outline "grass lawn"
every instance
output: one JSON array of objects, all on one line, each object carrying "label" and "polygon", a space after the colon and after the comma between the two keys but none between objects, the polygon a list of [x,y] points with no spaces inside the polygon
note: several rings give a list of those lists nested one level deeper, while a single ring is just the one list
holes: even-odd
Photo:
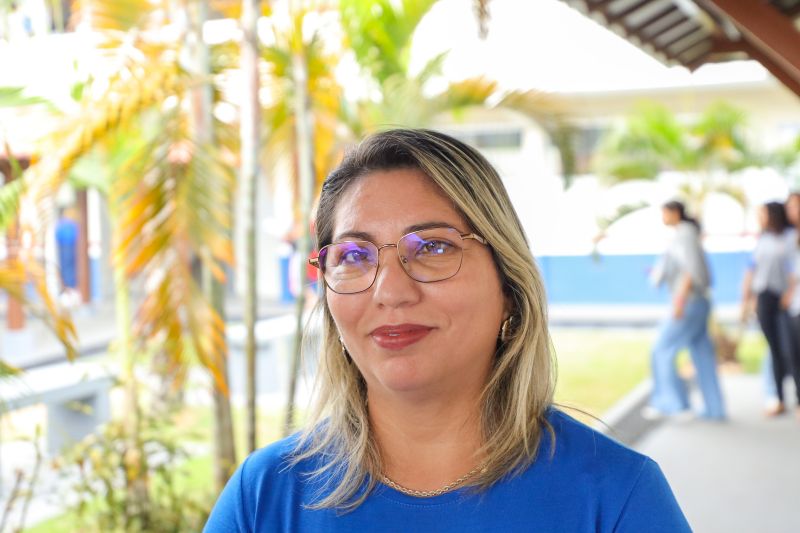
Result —
[{"label": "grass lawn", "polygon": [[[599,417],[649,375],[649,352],[656,333],[650,329],[605,329],[556,328],[551,331],[558,364],[556,400],[561,405],[577,408]],[[176,420],[176,429],[184,428],[200,435],[203,442],[211,443],[212,427],[212,410],[207,407],[189,407]],[[765,350],[765,342],[757,332],[747,332],[740,343],[738,353],[742,372],[758,372]],[[180,467],[186,471],[185,484],[188,490],[212,487],[211,460],[209,455],[193,457]],[[263,445],[280,438],[283,419],[283,412],[260,413],[258,442]],[[71,533],[76,531],[74,519],[68,514],[41,523],[24,531],[31,533]],[[244,457],[244,409],[233,409],[239,460]],[[679,359],[680,365],[689,358],[684,352]],[[575,416],[586,419],[585,415],[575,412]]]},{"label": "grass lawn", "polygon": [[649,375],[649,351],[654,335],[649,329],[585,329],[559,328],[551,331],[558,365],[556,400],[559,404],[577,408],[599,417],[627,393]]},{"label": "grass lawn", "polygon": [[[558,377],[555,401],[563,405],[577,408],[599,417],[650,374],[649,361],[651,346],[657,333],[651,329],[588,329],[556,328],[551,331],[558,363]],[[748,331],[742,336],[737,353],[741,367],[732,370],[753,373],[758,372],[766,349],[766,344],[760,332]],[[684,351],[679,355],[678,362],[679,367],[690,364],[688,352]],[[579,418],[588,418],[578,413],[573,413]]]},{"label": "grass lawn", "polygon": [[762,362],[767,350],[767,345],[763,335],[759,332],[751,331],[744,334],[736,354],[741,365],[741,370],[746,373],[756,373],[760,372]]}]

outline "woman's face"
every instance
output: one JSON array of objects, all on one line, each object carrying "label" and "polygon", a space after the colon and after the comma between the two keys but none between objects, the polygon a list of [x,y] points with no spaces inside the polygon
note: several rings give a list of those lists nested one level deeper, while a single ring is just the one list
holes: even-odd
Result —
[{"label": "woman's face", "polygon": [[766,206],[760,206],[758,212],[758,222],[760,227],[762,231],[766,231],[768,227],[768,212]]},{"label": "woman's face", "polygon": [[786,216],[788,220],[792,225],[797,226],[800,221],[800,196],[795,194],[791,194],[786,202],[785,207]]},{"label": "woman's face", "polygon": [[[401,266],[394,246],[380,250],[377,278],[370,289],[357,294],[339,294],[327,289],[327,303],[348,351],[367,383],[369,394],[408,392],[424,394],[478,392],[487,380],[506,306],[498,273],[489,248],[475,240],[463,240],[463,260],[459,272],[450,279],[423,284],[408,276]],[[463,233],[469,233],[469,227],[444,194],[421,171],[409,169],[373,172],[359,179],[346,190],[338,204],[334,219],[333,242],[366,238],[378,246],[392,244],[421,224],[443,223]],[[355,233],[364,235],[359,237],[347,236]]]},{"label": "woman's face", "polygon": [[666,208],[662,208],[662,219],[664,224],[670,226],[676,225],[680,220],[680,216],[678,211]]}]

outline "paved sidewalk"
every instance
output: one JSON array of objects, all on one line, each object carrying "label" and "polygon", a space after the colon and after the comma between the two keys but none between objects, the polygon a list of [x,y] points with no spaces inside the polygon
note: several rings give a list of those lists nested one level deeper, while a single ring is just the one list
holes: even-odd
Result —
[{"label": "paved sidewalk", "polygon": [[[693,529],[698,533],[795,533],[800,531],[800,422],[795,416],[793,402],[789,413],[775,419],[766,419],[762,414],[762,387],[759,375],[725,375],[722,382],[731,419],[724,423],[713,423],[697,420],[686,422],[665,422],[652,429],[636,443],[635,447],[658,462],[665,473]],[[787,387],[787,398],[794,398],[793,388]]]}]

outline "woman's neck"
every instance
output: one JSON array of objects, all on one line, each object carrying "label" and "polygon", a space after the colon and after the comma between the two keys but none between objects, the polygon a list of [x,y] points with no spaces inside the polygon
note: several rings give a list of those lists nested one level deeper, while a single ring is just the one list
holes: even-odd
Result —
[{"label": "woman's neck", "polygon": [[419,490],[435,490],[459,478],[477,466],[484,459],[476,455],[482,444],[479,403],[473,396],[465,398],[410,399],[395,395],[374,394],[369,396],[370,423],[382,456],[384,474],[393,481],[407,488]]}]

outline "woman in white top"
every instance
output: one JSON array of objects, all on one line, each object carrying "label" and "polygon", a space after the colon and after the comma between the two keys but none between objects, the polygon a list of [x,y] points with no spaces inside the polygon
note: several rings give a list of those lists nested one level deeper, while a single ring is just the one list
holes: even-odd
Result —
[{"label": "woman in white top", "polygon": [[662,207],[663,222],[667,225],[675,228],[675,236],[657,266],[658,273],[654,282],[668,284],[672,298],[672,313],[661,326],[658,338],[652,350],[653,389],[649,406],[642,412],[646,419],[688,413],[689,403],[688,392],[675,367],[676,358],[681,349],[688,347],[696,370],[697,380],[705,405],[699,416],[704,418],[720,420],[725,418],[724,403],[718,379],[715,352],[708,331],[707,325],[711,306],[709,296],[710,276],[705,256],[700,241],[699,224],[688,216],[682,202],[670,201]]},{"label": "woman in white top", "polygon": [[746,317],[754,306],[760,326],[769,345],[778,402],[768,408],[765,413],[768,416],[777,416],[785,411],[782,381],[788,369],[792,369],[795,377],[796,384],[800,385],[800,355],[793,340],[794,335],[786,310],[789,306],[792,296],[791,276],[794,248],[786,239],[785,234],[788,224],[783,204],[778,202],[770,202],[763,205],[759,212],[759,220],[762,230],[755,249],[750,267],[746,272],[743,284],[743,316]]}]

